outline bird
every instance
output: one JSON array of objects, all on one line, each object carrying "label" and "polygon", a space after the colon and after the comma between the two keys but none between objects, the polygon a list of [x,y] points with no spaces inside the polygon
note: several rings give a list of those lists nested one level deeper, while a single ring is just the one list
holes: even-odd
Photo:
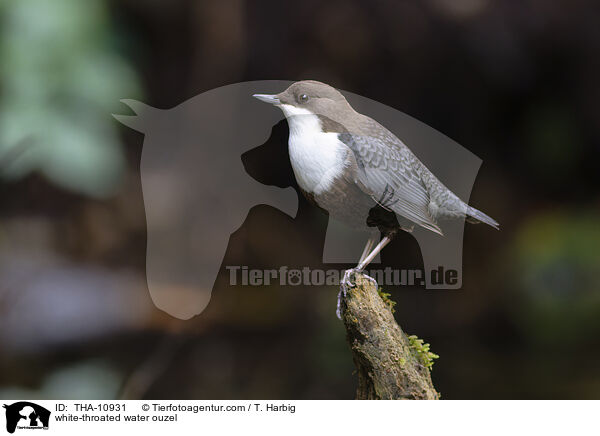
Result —
[{"label": "bird", "polygon": [[374,237],[369,238],[356,268],[346,271],[343,282],[347,282],[350,272],[361,272],[394,237],[399,231],[411,232],[416,225],[443,236],[439,221],[445,219],[464,219],[472,223],[485,223],[499,230],[498,222],[463,201],[449,189],[418,159],[408,146],[375,120],[354,110],[340,91],[329,85],[315,80],[304,80],[293,83],[280,94],[253,94],[257,99],[275,106],[282,110],[289,127],[288,149],[291,164],[299,188],[308,200],[327,212],[332,217],[353,227],[374,227],[380,231],[382,237],[377,245]]}]

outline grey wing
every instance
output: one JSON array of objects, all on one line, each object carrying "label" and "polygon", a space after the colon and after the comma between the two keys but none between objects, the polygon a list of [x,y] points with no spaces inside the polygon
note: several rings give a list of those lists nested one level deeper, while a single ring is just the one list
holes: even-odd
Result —
[{"label": "grey wing", "polygon": [[398,141],[397,146],[389,147],[390,137],[385,141],[377,137],[355,135],[348,133],[341,133],[338,138],[352,150],[357,163],[356,182],[361,189],[375,200],[379,205],[400,215],[431,231],[442,234],[441,230],[429,211],[430,195],[419,173],[414,169],[421,164],[409,149]]}]

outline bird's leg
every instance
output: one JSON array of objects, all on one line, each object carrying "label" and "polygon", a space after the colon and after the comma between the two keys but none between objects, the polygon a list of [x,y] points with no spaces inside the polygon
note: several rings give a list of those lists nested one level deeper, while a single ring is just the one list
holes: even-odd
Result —
[{"label": "bird's leg", "polygon": [[[349,270],[345,271],[344,277],[340,283],[341,287],[337,297],[337,306],[336,313],[338,318],[341,319],[341,301],[342,295],[346,296],[347,287],[349,287],[351,278],[350,277],[350,273],[354,271],[354,268]],[[370,236],[367,241],[364,249],[361,255],[359,260],[359,264],[364,260],[372,248],[375,243],[375,236]]]},{"label": "bird's leg", "polygon": [[379,243],[370,253],[366,258],[362,259],[356,269],[357,272],[361,272],[379,253],[392,239],[392,237],[386,235]]},{"label": "bird's leg", "polygon": [[366,243],[365,247],[359,259],[359,264],[365,259],[367,255],[370,251],[375,243],[375,236],[370,236]]},{"label": "bird's leg", "polygon": [[[386,235],[368,255],[363,260],[362,256],[357,267],[345,271],[344,276],[340,283],[341,290],[338,294],[336,314],[339,319],[341,319],[342,311],[341,305],[342,301],[342,296],[346,297],[349,288],[353,287],[354,280],[353,278],[353,274],[362,272],[366,266],[370,263],[385,246],[391,242],[393,235]],[[379,286],[374,279],[366,275],[362,275],[368,280],[372,282],[377,287]]]}]

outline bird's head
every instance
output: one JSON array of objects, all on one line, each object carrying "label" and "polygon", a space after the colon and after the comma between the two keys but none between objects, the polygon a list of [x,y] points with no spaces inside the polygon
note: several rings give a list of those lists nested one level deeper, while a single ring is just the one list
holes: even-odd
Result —
[{"label": "bird's head", "polygon": [[342,94],[334,88],[324,83],[311,80],[306,80],[293,83],[284,91],[278,94],[271,95],[265,94],[253,94],[254,97],[264,102],[279,106],[288,120],[293,116],[314,114],[326,117],[332,119],[336,119],[337,115],[352,109]]}]

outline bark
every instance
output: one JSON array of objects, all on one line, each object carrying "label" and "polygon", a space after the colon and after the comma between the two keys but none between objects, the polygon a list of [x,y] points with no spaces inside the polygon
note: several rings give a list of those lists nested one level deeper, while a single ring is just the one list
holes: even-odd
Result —
[{"label": "bark", "polygon": [[439,394],[433,386],[429,370],[423,358],[422,349],[404,333],[394,318],[390,305],[384,301],[378,292],[378,287],[359,273],[353,273],[345,296],[341,300],[342,318],[358,375],[358,384],[356,399],[439,399]]}]

